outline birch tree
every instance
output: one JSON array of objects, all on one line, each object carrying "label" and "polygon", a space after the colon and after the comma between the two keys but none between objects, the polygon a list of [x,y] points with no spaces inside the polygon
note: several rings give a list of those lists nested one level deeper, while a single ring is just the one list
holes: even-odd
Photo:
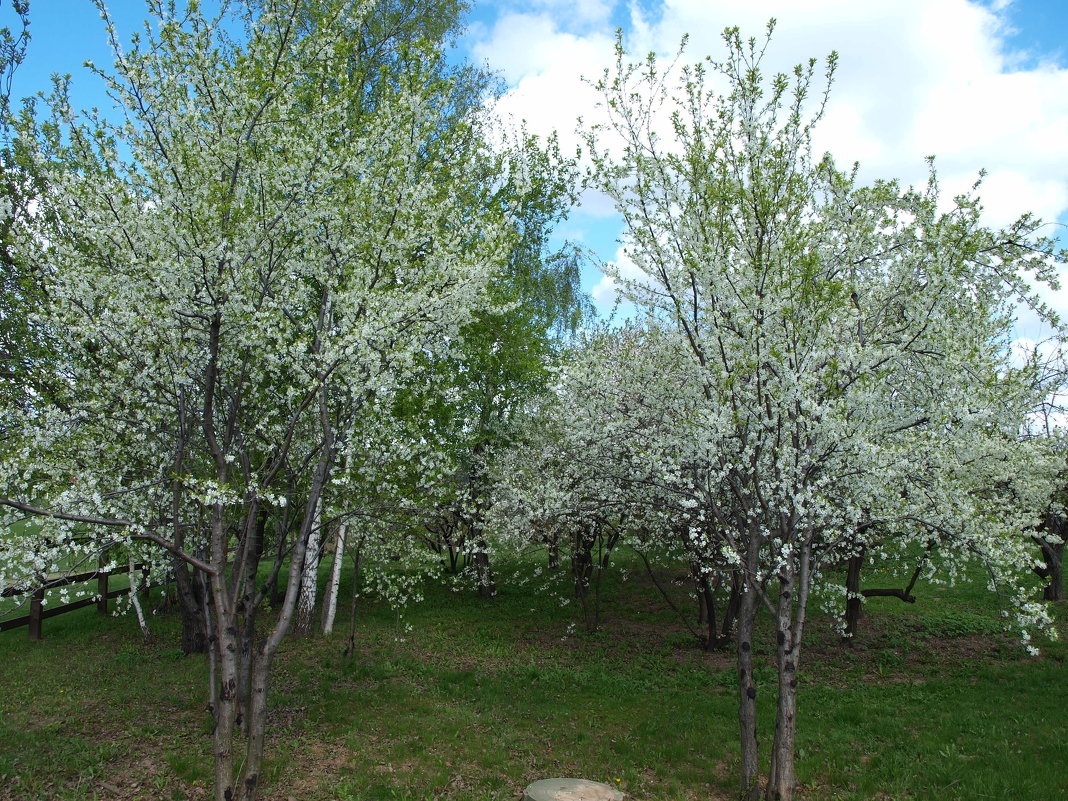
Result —
[{"label": "birch tree", "polygon": [[1040,221],[1026,215],[1000,231],[985,227],[974,195],[942,199],[933,169],[928,185],[911,189],[889,180],[861,186],[855,169],[842,171],[830,156],[815,157],[810,146],[837,63],[833,53],[822,72],[825,88],[819,92],[815,60],[786,75],[763,76],[760,63],[767,40],[743,40],[736,28],[725,31],[726,57],[663,72],[654,56],[634,65],[619,47],[617,66],[598,84],[610,122],[589,132],[597,182],[625,219],[624,243],[640,275],[615,275],[624,297],[674,331],[676,346],[693,363],[704,404],[700,428],[687,431],[713,456],[704,475],[707,497],[688,524],[713,533],[743,578],[736,637],[742,784],[747,799],[762,792],[757,736],[754,626],[759,609],[771,615],[777,680],[775,727],[764,797],[783,800],[793,797],[797,691],[809,599],[815,582],[858,547],[857,533],[870,517],[904,523],[919,520],[957,534],[960,563],[975,559],[1011,587],[1020,619],[1040,623],[1043,610],[1027,602],[1018,581],[1034,560],[1018,527],[1026,515],[1018,508],[994,516],[992,500],[974,490],[974,469],[997,438],[1018,430],[1022,420],[970,401],[971,391],[1002,375],[1013,303],[1039,305],[1025,276],[1053,279],[1053,244],[1039,235]]},{"label": "birch tree", "polygon": [[505,267],[490,285],[494,306],[480,311],[462,330],[457,347],[445,357],[427,361],[428,376],[404,396],[411,413],[421,416],[445,459],[451,461],[451,497],[438,505],[437,514],[428,515],[428,544],[446,560],[449,571],[472,567],[480,594],[487,597],[495,594],[487,520],[498,495],[495,462],[503,449],[507,448],[528,415],[539,406],[550,384],[552,367],[565,343],[591,315],[590,299],[580,290],[580,258],[569,243],[555,250],[548,245],[552,229],[569,212],[579,180],[575,163],[561,155],[554,137],[545,142],[521,132],[505,140],[503,163],[483,180],[495,187],[494,202],[510,210],[518,229]]},{"label": "birch tree", "polygon": [[3,268],[0,274],[0,437],[7,428],[6,413],[8,408],[25,406],[35,393],[47,392],[47,383],[41,379],[46,371],[39,369],[48,352],[47,339],[32,319],[31,311],[40,301],[40,283],[15,241],[15,231],[29,214],[38,183],[23,152],[16,146],[12,136],[16,112],[11,101],[12,82],[15,72],[24,59],[29,40],[29,4],[24,0],[12,0],[11,7],[19,19],[21,29],[12,30],[6,26],[0,30],[0,171],[0,262]]},{"label": "birch tree", "polygon": [[[227,3],[213,19],[196,4],[151,3],[155,19],[127,46],[120,45],[101,2],[115,50],[114,73],[100,72],[125,118],[114,123],[95,113],[79,118],[58,86],[43,124],[26,120],[20,136],[47,177],[39,214],[16,234],[47,281],[49,323],[62,341],[64,380],[77,389],[72,404],[24,409],[0,468],[4,506],[42,517],[40,536],[11,544],[0,564],[0,583],[9,584],[60,560],[90,558],[113,543],[149,542],[159,547],[159,571],[189,565],[191,583],[207,594],[216,799],[253,799],[259,792],[271,663],[291,624],[320,501],[343,506],[346,499],[330,492],[347,431],[372,397],[388,395],[422,354],[442,347],[469,320],[512,237],[509,220],[464,178],[492,157],[476,114],[441,123],[448,86],[432,42],[409,50],[405,79],[380,87],[373,114],[353,114],[367,87],[353,64],[358,45],[347,37],[371,5],[324,0],[310,19],[296,3],[273,0],[259,8]],[[256,627],[269,591],[259,582],[264,536],[279,531],[279,552],[268,572],[284,576],[284,594],[271,625]],[[71,538],[76,525],[93,533],[88,543]]]}]

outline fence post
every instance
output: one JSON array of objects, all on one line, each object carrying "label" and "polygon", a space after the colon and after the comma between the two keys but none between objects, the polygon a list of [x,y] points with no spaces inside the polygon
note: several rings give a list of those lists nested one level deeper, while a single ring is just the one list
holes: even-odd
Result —
[{"label": "fence post", "polygon": [[99,614],[107,616],[108,612],[108,602],[107,598],[109,573],[102,569],[105,563],[102,555],[99,562],[100,570],[97,581],[98,585],[97,590],[98,597],[97,604],[97,610]]},{"label": "fence post", "polygon": [[45,592],[43,588],[36,589],[31,597],[29,621],[28,625],[29,637],[32,640],[42,640],[42,615],[44,595]]}]

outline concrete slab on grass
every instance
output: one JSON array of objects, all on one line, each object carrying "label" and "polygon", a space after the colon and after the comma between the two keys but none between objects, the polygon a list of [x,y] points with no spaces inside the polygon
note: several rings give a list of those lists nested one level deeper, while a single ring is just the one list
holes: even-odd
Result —
[{"label": "concrete slab on grass", "polygon": [[567,778],[552,778],[536,781],[527,787],[522,801],[621,801],[624,797],[623,793],[606,784],[583,779]]}]

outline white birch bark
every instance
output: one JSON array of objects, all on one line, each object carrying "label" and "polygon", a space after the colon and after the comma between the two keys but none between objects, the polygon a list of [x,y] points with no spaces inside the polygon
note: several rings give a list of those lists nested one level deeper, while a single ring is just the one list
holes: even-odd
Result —
[{"label": "white birch bark", "polygon": [[299,597],[297,613],[297,630],[302,634],[309,634],[312,629],[312,620],[317,597],[318,571],[319,556],[321,547],[321,500],[316,504],[314,521],[308,536],[308,542],[301,576]]},{"label": "white birch bark", "polygon": [[347,528],[347,524],[343,522],[338,527],[334,552],[331,577],[327,589],[327,594],[324,600],[323,632],[326,636],[331,634],[336,614],[337,600],[343,562]]},{"label": "white birch bark", "polygon": [[131,602],[135,611],[144,640],[147,642],[151,636],[138,595],[139,587],[139,583],[135,577],[135,565],[132,553],[128,561],[130,588],[130,594]]}]

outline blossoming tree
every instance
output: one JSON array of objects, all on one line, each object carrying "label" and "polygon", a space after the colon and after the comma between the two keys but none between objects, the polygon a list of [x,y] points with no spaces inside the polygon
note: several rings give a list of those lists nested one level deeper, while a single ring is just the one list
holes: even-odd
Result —
[{"label": "blossoming tree", "polygon": [[[960,560],[977,558],[1005,583],[1025,574],[1034,559],[1018,529],[1028,502],[994,515],[997,502],[975,488],[991,479],[975,475],[993,446],[1022,423],[1014,408],[998,410],[980,401],[986,383],[1008,379],[1004,360],[1013,304],[1020,300],[1037,305],[1024,276],[1052,279],[1052,244],[1037,235],[1039,222],[1027,215],[1001,231],[983,226],[979,202],[969,195],[944,204],[934,177],[920,190],[883,180],[866,187],[829,157],[813,157],[810,136],[821,115],[827,92],[814,94],[816,61],[766,80],[759,67],[765,44],[727,30],[727,57],[663,73],[654,57],[632,65],[619,47],[617,65],[599,84],[610,121],[589,131],[597,182],[626,220],[624,244],[640,275],[615,275],[623,296],[672,332],[676,347],[693,365],[703,405],[699,427],[681,430],[680,436],[699,438],[711,461],[701,476],[707,500],[695,507],[687,525],[718,539],[718,549],[743,576],[736,634],[742,778],[746,798],[761,790],[757,739],[754,624],[761,608],[772,617],[778,709],[765,794],[770,800],[793,797],[797,688],[808,605],[814,584],[862,545],[871,519],[893,522],[909,530],[954,532]],[[1022,604],[1019,615],[1036,621],[1042,609]],[[832,54],[825,73],[828,88],[836,65]]]},{"label": "blossoming tree", "polygon": [[[220,18],[208,18],[198,5],[153,4],[156,19],[126,50],[115,41],[115,75],[103,76],[126,119],[76,118],[60,85],[48,121],[20,132],[47,178],[39,210],[18,236],[48,283],[47,323],[59,341],[63,379],[72,388],[71,403],[27,406],[15,422],[0,471],[4,506],[39,516],[44,523],[4,552],[0,580],[4,585],[96,554],[115,542],[139,548],[163,570],[177,570],[183,592],[201,592],[211,659],[211,702],[217,799],[252,799],[258,794],[271,663],[297,612],[302,573],[327,509],[346,509],[345,454],[361,447],[394,447],[366,437],[375,428],[354,421],[376,411],[421,356],[443,348],[485,300],[485,285],[508,251],[513,233],[505,210],[488,200],[489,187],[470,180],[493,161],[477,110],[448,118],[450,81],[432,41],[421,40],[406,48],[403,73],[374,84],[373,108],[366,108],[370,67],[363,63],[365,40],[348,36],[374,5],[324,0],[308,15],[308,4],[272,0],[254,5],[224,4]],[[287,577],[274,620],[257,627],[269,592],[256,579],[262,568]],[[273,531],[279,546],[272,565],[262,544]]]}]

